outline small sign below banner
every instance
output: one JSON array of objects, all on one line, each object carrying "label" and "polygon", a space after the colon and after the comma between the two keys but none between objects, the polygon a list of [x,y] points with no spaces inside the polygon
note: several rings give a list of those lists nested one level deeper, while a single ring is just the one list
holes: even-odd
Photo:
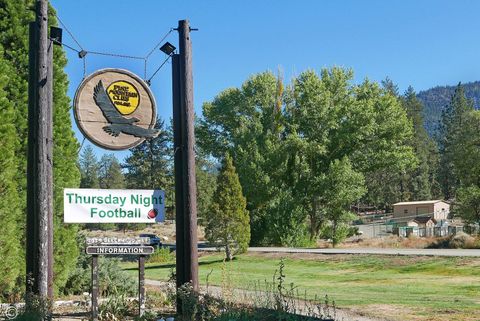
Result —
[{"label": "small sign below banner", "polygon": [[149,245],[151,240],[150,237],[124,237],[120,238],[116,237],[86,237],[86,246],[103,245]]},{"label": "small sign below banner", "polygon": [[64,189],[64,223],[148,223],[163,222],[165,217],[165,195],[164,191],[158,190],[121,190],[99,189]]},{"label": "small sign below banner", "polygon": [[154,253],[154,248],[151,246],[88,246],[86,249],[86,253],[90,255],[149,255]]}]

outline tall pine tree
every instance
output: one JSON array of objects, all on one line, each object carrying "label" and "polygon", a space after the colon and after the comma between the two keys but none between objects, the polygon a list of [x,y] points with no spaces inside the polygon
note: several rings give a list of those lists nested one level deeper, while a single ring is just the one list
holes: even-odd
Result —
[{"label": "tall pine tree", "polygon": [[174,202],[172,157],[171,144],[172,139],[170,130],[165,129],[164,120],[157,119],[155,128],[160,130],[160,134],[155,138],[147,140],[136,147],[131,149],[131,155],[125,159],[123,166],[126,170],[125,177],[125,183],[127,188],[136,189],[161,189],[165,191],[166,195],[166,200],[167,216],[173,214],[172,210]]},{"label": "tall pine tree", "polygon": [[85,188],[99,188],[99,179],[98,175],[99,169],[99,163],[95,154],[92,147],[89,144],[83,151],[80,156],[79,163],[79,167],[81,176],[81,180],[80,187]]},{"label": "tall pine tree", "polygon": [[406,111],[408,117],[411,121],[413,125],[414,134],[410,142],[418,161],[417,167],[406,174],[403,181],[405,190],[409,194],[404,200],[427,200],[438,194],[438,184],[436,180],[436,167],[438,159],[437,148],[435,143],[429,136],[426,131],[424,126],[423,109],[422,103],[417,99],[414,89],[410,86],[407,90],[402,98],[402,104]]},{"label": "tall pine tree", "polygon": [[468,112],[474,110],[473,102],[465,97],[463,86],[459,83],[450,102],[442,113],[441,121],[438,127],[437,134],[437,140],[439,147],[440,158],[438,170],[438,178],[445,199],[452,199],[459,184],[459,178],[454,167],[454,161],[458,148],[462,148],[461,133],[462,128],[465,124],[466,119]]},{"label": "tall pine tree", "polygon": [[217,188],[213,196],[213,200],[207,218],[207,222],[205,230],[206,236],[209,242],[225,248],[227,260],[232,260],[234,253],[242,253],[247,250],[250,239],[249,213],[246,208],[246,200],[242,192],[242,188],[231,157],[227,155],[224,160],[220,173],[217,178]]},{"label": "tall pine tree", "polygon": [[99,166],[99,174],[100,188],[105,189],[121,189],[125,188],[125,180],[121,165],[118,160],[113,153],[103,155],[100,161]]},{"label": "tall pine tree", "polygon": [[21,251],[19,246],[21,242],[21,235],[17,220],[21,213],[20,202],[17,190],[17,182],[15,178],[17,171],[17,166],[15,154],[15,149],[19,142],[17,138],[14,122],[15,112],[13,103],[8,100],[5,88],[7,83],[9,74],[6,62],[0,56],[0,112],[2,119],[0,123],[0,136],[2,140],[0,144],[0,221],[0,258],[0,297],[7,296],[14,286],[16,278],[20,275],[20,266],[23,261],[19,257]]},{"label": "tall pine tree", "polygon": [[155,188],[164,189],[171,185],[172,179],[170,161],[170,133],[165,130],[164,122],[158,118],[155,128],[160,130],[160,134],[155,138],[144,141],[143,143],[131,149],[131,155],[127,157],[123,166],[127,170],[126,175],[126,183],[128,188],[144,188],[151,189]]},{"label": "tall pine tree", "polygon": [[[12,201],[11,207],[24,215],[18,215],[16,235],[23,235],[25,230],[26,196],[26,163],[28,130],[27,126],[28,110],[27,106],[28,90],[28,31],[29,22],[34,21],[33,7],[35,1],[0,0],[0,46],[3,47],[2,56],[9,70],[7,83],[4,88],[5,92],[5,98],[13,105],[14,111],[12,122],[15,126],[18,144],[12,145],[15,149],[15,171],[14,178],[17,183],[18,202]],[[77,226],[63,224],[63,187],[78,187],[80,177],[77,166],[78,144],[74,136],[70,116],[70,100],[67,94],[68,81],[63,69],[67,62],[62,48],[54,46],[53,94],[54,112],[54,148],[53,152],[54,192],[54,281],[57,289],[63,287],[70,272],[75,266],[78,253],[76,238]],[[23,251],[16,257],[20,259],[19,273],[24,275],[25,238],[24,235],[16,246]],[[56,20],[53,14],[53,9],[49,8],[50,15],[49,21],[51,25],[56,25]],[[8,258],[2,257],[3,260],[9,262]]]}]

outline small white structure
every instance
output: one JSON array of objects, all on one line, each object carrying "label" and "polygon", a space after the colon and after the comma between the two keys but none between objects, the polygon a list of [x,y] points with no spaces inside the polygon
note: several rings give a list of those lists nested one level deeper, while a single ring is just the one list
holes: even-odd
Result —
[{"label": "small white structure", "polygon": [[450,212],[450,204],[444,201],[440,200],[431,200],[429,201],[424,201],[402,202],[397,203],[393,204],[393,217],[397,222],[404,221],[408,221],[412,220],[417,217],[422,216],[429,216],[436,221],[446,220]]}]

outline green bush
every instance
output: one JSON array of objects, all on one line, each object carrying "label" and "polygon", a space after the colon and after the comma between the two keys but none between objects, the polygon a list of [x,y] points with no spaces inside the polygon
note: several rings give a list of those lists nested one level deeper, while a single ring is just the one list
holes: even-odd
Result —
[{"label": "green bush", "polygon": [[[99,267],[99,282],[100,286],[99,290],[100,295],[121,294],[132,295],[136,293],[137,285],[137,280],[122,269],[119,264],[120,260],[114,257],[105,257],[101,256],[98,261]],[[80,254],[78,257],[76,267],[70,274],[65,285],[61,290],[66,295],[81,295],[82,293],[91,291],[91,255],[86,255],[84,246],[81,246],[80,250]],[[77,244],[86,245],[84,234],[80,233],[77,237]]]},{"label": "green bush", "polygon": [[138,313],[138,301],[133,300],[129,300],[123,293],[119,295],[114,295],[110,297],[99,305],[99,321],[108,321],[125,320],[127,316],[132,316]]},{"label": "green bush", "polygon": [[156,249],[154,253],[148,257],[148,262],[151,263],[169,263],[175,261],[175,255],[171,252],[169,248],[158,248],[160,249]]},{"label": "green bush", "polygon": [[[137,279],[131,276],[120,267],[120,259],[108,257],[99,257],[99,294],[105,296],[111,294],[117,294],[134,295],[137,291]],[[71,273],[63,290],[63,293],[67,295],[79,295],[85,292],[91,292],[91,256],[82,251],[82,253],[79,257],[76,269]]]}]

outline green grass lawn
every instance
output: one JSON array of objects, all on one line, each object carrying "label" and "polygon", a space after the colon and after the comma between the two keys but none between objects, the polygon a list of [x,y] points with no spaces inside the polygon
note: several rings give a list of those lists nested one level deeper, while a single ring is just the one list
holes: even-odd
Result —
[{"label": "green grass lawn", "polygon": [[[328,295],[340,307],[349,307],[378,316],[382,315],[401,320],[480,320],[480,258],[419,257],[364,255],[285,255],[285,266],[286,282],[295,284],[302,293],[305,289],[309,297]],[[219,254],[200,257],[200,282],[205,285],[207,276],[211,285],[222,285],[222,269],[226,270],[230,281],[234,287],[253,289],[255,281],[271,281],[280,260],[280,256],[271,254],[250,254],[238,256],[234,261],[224,264]],[[167,280],[175,263],[171,264],[147,264],[146,279]],[[136,263],[125,263],[124,267],[129,273],[136,274]]]}]

